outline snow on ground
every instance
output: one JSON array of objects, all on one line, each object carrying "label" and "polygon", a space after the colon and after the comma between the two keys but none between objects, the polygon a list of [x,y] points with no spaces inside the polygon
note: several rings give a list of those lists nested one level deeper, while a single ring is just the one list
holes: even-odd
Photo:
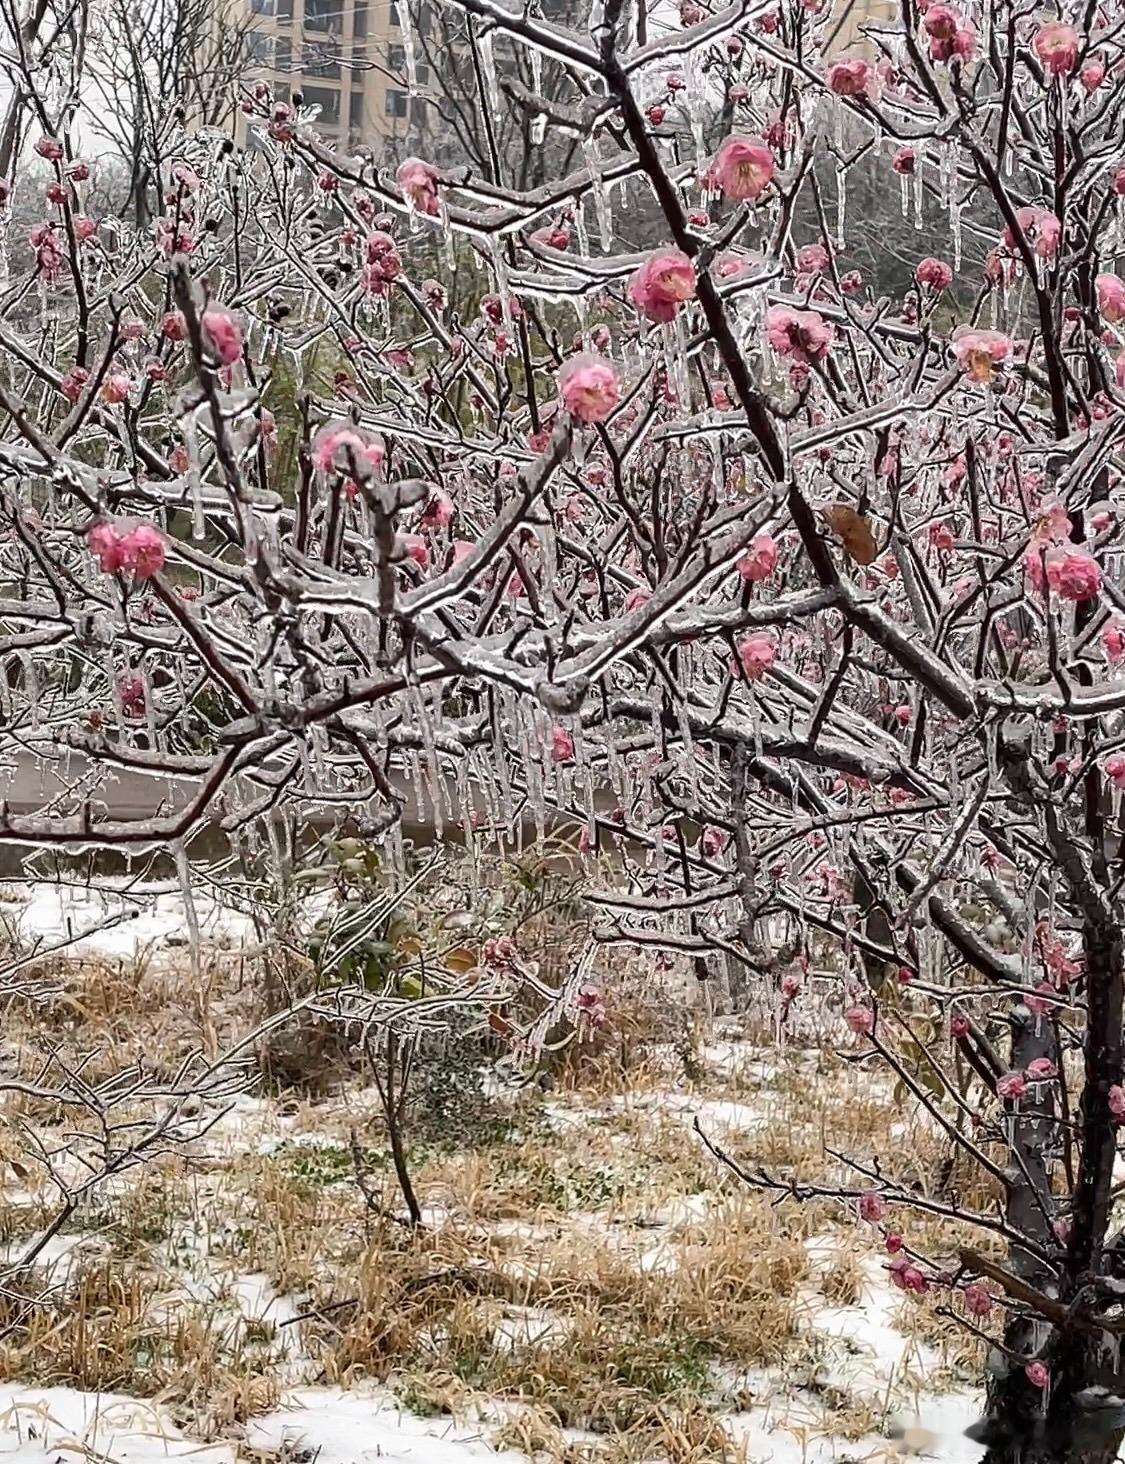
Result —
[{"label": "snow on ground", "polygon": [[[148,947],[160,946],[173,949],[187,944],[190,925],[183,895],[175,886],[142,886],[104,881],[96,888],[49,882],[16,882],[0,884],[0,920],[13,926],[23,941],[51,948],[65,947],[69,954],[100,955],[111,959],[132,958]],[[257,941],[251,922],[243,915],[206,895],[195,893],[192,898],[201,939],[224,947]]]},{"label": "snow on ground", "polygon": [[205,1444],[184,1436],[157,1404],[113,1394],[84,1393],[71,1389],[7,1385],[0,1387],[0,1459],[7,1464],[37,1464],[46,1457],[54,1461],[73,1457],[123,1464],[157,1464],[190,1456],[194,1464],[235,1464],[236,1450],[231,1443]]},{"label": "snow on ground", "polygon": [[384,1390],[343,1390],[331,1388],[294,1389],[283,1408],[248,1424],[248,1444],[256,1449],[285,1450],[291,1458],[296,1450],[314,1452],[319,1464],[454,1464],[485,1458],[498,1464],[523,1460],[521,1454],[495,1452],[479,1430],[442,1419],[422,1419],[404,1410],[398,1401]]}]

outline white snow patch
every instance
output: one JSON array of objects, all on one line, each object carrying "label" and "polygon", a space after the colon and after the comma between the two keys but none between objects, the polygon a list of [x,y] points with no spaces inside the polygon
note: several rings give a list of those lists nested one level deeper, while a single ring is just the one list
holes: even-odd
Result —
[{"label": "white snow patch", "polygon": [[112,1460],[116,1464],[166,1464],[167,1460],[191,1457],[195,1464],[235,1464],[234,1446],[226,1443],[206,1444],[183,1436],[159,1405],[114,1394],[83,1393],[72,1389],[8,1385],[0,1387],[0,1457],[8,1464],[39,1464],[46,1456],[53,1460],[73,1456],[90,1459]]},{"label": "white snow patch", "polygon": [[289,1393],[286,1407],[247,1425],[248,1442],[252,1447],[273,1450],[298,1448],[316,1452],[318,1464],[434,1464],[465,1464],[469,1460],[486,1458],[498,1464],[524,1459],[514,1452],[495,1453],[480,1432],[444,1419],[421,1419],[408,1412],[385,1390],[347,1392],[334,1388],[304,1388]]}]

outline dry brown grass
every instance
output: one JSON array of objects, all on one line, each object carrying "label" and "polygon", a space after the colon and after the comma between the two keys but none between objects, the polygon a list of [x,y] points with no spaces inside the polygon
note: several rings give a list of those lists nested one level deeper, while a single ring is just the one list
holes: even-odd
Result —
[{"label": "dry brown grass", "polygon": [[[192,1154],[173,1154],[97,1197],[69,1225],[90,1244],[66,1278],[29,1275],[0,1315],[0,1376],[165,1399],[185,1427],[212,1438],[275,1406],[286,1370],[285,1347],[299,1341],[305,1375],[330,1384],[379,1379],[416,1410],[465,1414],[489,1401],[495,1442],[559,1464],[748,1464],[745,1448],[722,1423],[729,1374],[768,1369],[815,1390],[825,1429],[850,1440],[883,1429],[883,1404],[840,1389],[814,1388],[820,1344],[814,1325],[817,1307],[862,1305],[863,1276],[853,1215],[831,1199],[804,1205],[749,1191],[717,1164],[666,1099],[746,1105],[745,1121],[725,1129],[722,1110],[705,1108],[704,1125],[738,1162],[794,1181],[822,1178],[825,1142],[860,1156],[898,1154],[904,1175],[928,1194],[943,1187],[986,1209],[992,1200],[927,1125],[910,1126],[886,1086],[828,1051],[770,1053],[767,1064],[718,1066],[708,1045],[716,1036],[674,996],[652,999],[650,973],[640,965],[614,978],[611,1029],[597,1041],[568,1048],[552,1066],[553,1086],[509,1101],[511,1135],[458,1150],[412,1148],[411,1165],[422,1204],[441,1210],[445,1223],[414,1233],[371,1212],[353,1179],[347,1134],[356,1127],[389,1210],[399,1207],[373,1096],[346,1089],[319,1102],[292,1099],[263,1109],[269,1148],[251,1127]],[[9,1035],[21,1071],[33,1068],[49,1044],[64,1062],[88,1056],[91,1082],[141,1058],[162,1072],[194,1047],[212,1052],[251,1025],[256,999],[238,957],[217,955],[196,984],[154,962],[76,964],[57,971],[57,996],[46,1009],[16,1013]],[[230,1298],[188,1295],[184,1275],[199,1268],[264,1274],[277,1292],[302,1299],[306,1319],[286,1330],[249,1323]],[[0,1237],[26,1236],[50,1221],[51,1197],[35,1172],[0,1194]],[[902,1327],[936,1349],[953,1374],[975,1360],[930,1300],[904,1304]],[[0,1166],[22,1152],[15,1120],[55,1134],[73,1118],[34,1098],[14,1098],[0,1116]],[[545,914],[528,918],[561,961],[570,937]],[[810,1238],[837,1235],[835,1256],[817,1271],[810,1263]],[[948,1232],[912,1219],[912,1243],[950,1246]],[[566,1431],[578,1427],[594,1437],[578,1444]],[[730,1023],[723,1035],[739,1043],[744,1031]]]}]

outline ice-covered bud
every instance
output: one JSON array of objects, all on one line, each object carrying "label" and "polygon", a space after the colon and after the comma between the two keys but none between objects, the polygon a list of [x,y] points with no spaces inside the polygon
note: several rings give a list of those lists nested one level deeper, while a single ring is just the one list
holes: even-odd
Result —
[{"label": "ice-covered bud", "polygon": [[860,57],[840,59],[830,64],[826,73],[827,85],[832,92],[841,96],[861,96],[866,95],[873,79],[873,67],[867,59]]},{"label": "ice-covered bud", "polygon": [[415,156],[405,160],[398,168],[396,174],[396,183],[404,198],[415,211],[431,216],[437,216],[439,212],[438,187],[440,176],[438,170],[430,164]]},{"label": "ice-covered bud", "polygon": [[230,311],[216,305],[211,305],[202,314],[201,323],[205,339],[219,361],[225,366],[231,366],[241,359],[243,344],[243,332]]},{"label": "ice-covered bud", "polygon": [[953,280],[953,268],[947,263],[932,257],[928,257],[919,262],[915,270],[915,280],[919,285],[938,291],[946,289]]}]

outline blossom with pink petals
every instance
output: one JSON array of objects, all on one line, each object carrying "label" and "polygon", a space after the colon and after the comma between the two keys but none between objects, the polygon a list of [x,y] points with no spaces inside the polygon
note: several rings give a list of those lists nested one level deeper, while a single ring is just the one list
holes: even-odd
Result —
[{"label": "blossom with pink petals", "polygon": [[991,330],[977,329],[967,325],[960,325],[953,331],[952,348],[955,356],[967,376],[977,382],[986,383],[992,380],[996,366],[1011,354],[1011,341],[1005,334]]},{"label": "blossom with pink petals", "polygon": [[219,361],[226,366],[235,365],[241,358],[243,347],[243,332],[230,311],[216,305],[211,305],[203,312],[201,323],[205,339]]},{"label": "blossom with pink petals", "polygon": [[550,731],[551,746],[550,751],[552,763],[560,764],[574,760],[575,750],[574,739],[569,730],[560,725],[553,725]]},{"label": "blossom with pink petals", "polygon": [[[1056,214],[1047,209],[1029,205],[1021,207],[1016,211],[1016,219],[1019,229],[1037,257],[1046,260],[1051,260],[1057,255],[1062,236],[1062,224]],[[1015,250],[1017,246],[1015,233],[1008,225],[1003,232],[1003,243],[1010,250]]]},{"label": "blossom with pink petals", "polygon": [[696,272],[689,257],[678,249],[667,247],[657,250],[647,258],[631,279],[627,291],[628,297],[648,319],[658,323],[667,323],[673,320],[684,302],[694,297],[696,290]]},{"label": "blossom with pink petals", "polygon": [[915,271],[915,280],[919,285],[938,291],[946,289],[953,280],[953,268],[947,263],[932,257],[928,257],[919,262]]},{"label": "blossom with pink petals", "polygon": [[1115,324],[1125,319],[1125,280],[1113,273],[1104,273],[1097,276],[1095,282],[1099,309],[1103,319],[1110,323]]},{"label": "blossom with pink petals", "polygon": [[868,1191],[860,1196],[858,1208],[861,1219],[869,1223],[877,1223],[883,1219],[887,1212],[886,1204],[880,1195],[874,1191]]},{"label": "blossom with pink petals", "polygon": [[779,553],[776,541],[767,533],[761,533],[754,538],[747,553],[738,561],[738,571],[744,580],[751,583],[761,583],[770,577],[776,568]]},{"label": "blossom with pink petals", "polygon": [[436,217],[439,212],[438,194],[437,189],[440,176],[438,170],[430,164],[415,156],[405,160],[398,168],[396,174],[396,183],[411,208],[420,213]]},{"label": "blossom with pink petals", "polygon": [[1117,617],[1108,620],[1101,632],[1101,638],[1108,662],[1112,665],[1119,665],[1125,658],[1125,624]]},{"label": "blossom with pink petals", "polygon": [[833,328],[815,310],[799,311],[783,305],[773,305],[766,313],[765,322],[769,345],[780,355],[802,364],[823,360],[833,339]]},{"label": "blossom with pink petals", "polygon": [[1125,789],[1125,755],[1115,754],[1106,759],[1104,771],[1107,778],[1117,789]]},{"label": "blossom with pink petals", "polygon": [[1101,57],[1096,56],[1089,59],[1082,67],[1079,74],[1082,85],[1088,94],[1092,94],[1100,86],[1106,75],[1106,63]]},{"label": "blossom with pink petals", "polygon": [[164,535],[151,524],[140,524],[129,531],[121,542],[126,564],[137,579],[147,579],[159,573],[164,567],[166,560],[166,545]]},{"label": "blossom with pink petals", "polygon": [[1110,1113],[1117,1122],[1125,1122],[1125,1089],[1116,1084],[1109,1087],[1108,1100]]},{"label": "blossom with pink petals", "polygon": [[730,201],[756,201],[773,178],[776,167],[774,155],[762,137],[734,135],[727,138],[719,147],[708,174],[708,180]]},{"label": "blossom with pink petals", "polygon": [[591,353],[584,353],[565,362],[558,374],[559,395],[566,410],[581,422],[589,424],[605,421],[620,402],[620,379],[615,365],[605,358]]},{"label": "blossom with pink petals", "polygon": [[771,631],[754,632],[742,640],[738,646],[738,660],[742,673],[748,681],[756,682],[762,679],[771,668],[776,658],[778,647],[776,636]]},{"label": "blossom with pink petals", "polygon": [[933,60],[942,62],[971,60],[976,51],[977,35],[972,23],[955,7],[944,3],[933,3],[926,8],[923,25],[930,42],[930,52]]},{"label": "blossom with pink petals", "polygon": [[350,473],[380,470],[384,459],[385,450],[381,439],[376,436],[368,438],[349,422],[335,422],[322,427],[313,439],[311,456],[314,466],[325,475],[338,471]]},{"label": "blossom with pink petals", "polygon": [[828,67],[826,74],[827,85],[833,93],[843,96],[859,96],[866,95],[871,84],[873,76],[872,64],[862,56],[837,60]]},{"label": "blossom with pink petals", "polygon": [[1038,1389],[1046,1389],[1050,1381],[1050,1371],[1043,1363],[1036,1361],[1025,1366],[1025,1375],[1030,1385]]},{"label": "blossom with pink petals", "polygon": [[996,1081],[996,1091],[998,1096],[1005,1100],[1018,1101],[1026,1095],[1027,1089],[1027,1081],[1022,1073],[1013,1071],[1000,1075]]},{"label": "blossom with pink petals", "polygon": [[1050,78],[1069,75],[1076,67],[1080,46],[1079,34],[1073,25],[1060,21],[1050,21],[1039,28],[1032,40],[1033,50]]},{"label": "blossom with pink petals", "polygon": [[979,1283],[971,1283],[965,1287],[963,1294],[963,1302],[966,1310],[971,1316],[982,1317],[989,1315],[993,1305],[993,1299],[987,1288]]},{"label": "blossom with pink petals", "polygon": [[844,1013],[845,1022],[854,1033],[861,1035],[869,1034],[874,1030],[875,1016],[874,1011],[869,1006],[857,1004],[848,1008]]}]

